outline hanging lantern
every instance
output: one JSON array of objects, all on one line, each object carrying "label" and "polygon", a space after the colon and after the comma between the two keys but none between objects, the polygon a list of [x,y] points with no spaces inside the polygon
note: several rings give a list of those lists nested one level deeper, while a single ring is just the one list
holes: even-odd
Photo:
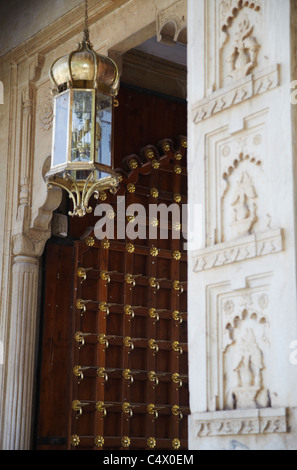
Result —
[{"label": "hanging lantern", "polygon": [[119,76],[117,67],[114,61],[108,57],[97,54],[90,43],[87,19],[87,1],[85,1],[85,25],[83,33],[83,39],[76,50],[67,55],[56,60],[52,65],[50,71],[50,77],[53,84],[54,108],[53,133],[51,167],[46,176],[48,186],[54,185],[66,190],[73,201],[73,211],[68,213],[73,216],[77,215],[81,217],[93,210],[88,204],[92,195],[98,196],[99,192],[106,190],[115,191],[118,185],[118,178],[113,169],[113,110],[117,103],[116,97],[119,89]]}]

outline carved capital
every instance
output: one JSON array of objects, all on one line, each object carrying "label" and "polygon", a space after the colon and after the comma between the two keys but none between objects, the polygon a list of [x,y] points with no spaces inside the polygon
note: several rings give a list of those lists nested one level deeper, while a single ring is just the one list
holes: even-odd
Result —
[{"label": "carved capital", "polygon": [[20,256],[39,257],[42,255],[46,241],[50,238],[51,234],[50,230],[48,231],[40,231],[32,229],[25,233],[20,233],[13,236],[13,252],[14,256]]},{"label": "carved capital", "polygon": [[[18,217],[15,232],[13,236],[13,254],[16,256],[20,255],[29,256],[41,256],[46,242],[51,236],[51,222],[53,213],[60,205],[62,197],[62,192],[60,188],[48,188],[45,184],[45,197],[37,211],[33,215],[28,205],[24,204],[19,206]],[[50,156],[45,160],[40,178],[44,177],[49,168],[51,156]]]}]

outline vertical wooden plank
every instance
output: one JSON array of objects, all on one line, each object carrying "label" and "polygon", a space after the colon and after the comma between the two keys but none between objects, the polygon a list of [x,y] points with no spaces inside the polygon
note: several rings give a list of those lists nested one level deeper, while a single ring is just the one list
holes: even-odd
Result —
[{"label": "vertical wooden plank", "polygon": [[71,368],[71,339],[73,268],[73,247],[48,243],[44,255],[44,270],[45,274],[44,283],[45,288],[44,293],[42,322],[41,353],[39,388],[38,420],[36,446],[37,450],[42,448],[53,449],[57,448],[66,449],[67,443],[70,400]]}]

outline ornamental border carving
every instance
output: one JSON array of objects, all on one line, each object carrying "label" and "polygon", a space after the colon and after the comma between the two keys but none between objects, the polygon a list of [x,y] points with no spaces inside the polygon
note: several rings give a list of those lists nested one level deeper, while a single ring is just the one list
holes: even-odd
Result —
[{"label": "ornamental border carving", "polygon": [[194,123],[197,124],[208,119],[214,115],[215,115],[245,101],[274,89],[280,85],[280,66],[279,64],[266,68],[258,73],[252,74],[229,85],[211,94],[210,96],[203,99],[194,105],[192,109],[192,118]]},{"label": "ornamental border carving", "polygon": [[201,250],[193,254],[194,267],[193,272],[197,273],[204,271],[254,258],[282,252],[284,248],[283,233],[282,229],[273,230],[260,234],[254,234],[243,238],[220,244]]},{"label": "ornamental border carving", "polygon": [[271,408],[266,409],[252,410],[243,410],[223,412],[203,413],[197,413],[193,415],[193,419],[197,427],[197,437],[203,437],[241,435],[269,434],[278,433],[284,433],[288,432],[287,412],[285,408],[275,409]]}]

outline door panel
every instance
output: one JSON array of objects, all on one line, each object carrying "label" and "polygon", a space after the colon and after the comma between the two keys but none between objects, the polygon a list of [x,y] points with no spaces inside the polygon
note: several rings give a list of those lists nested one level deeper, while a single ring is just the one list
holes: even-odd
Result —
[{"label": "door panel", "polygon": [[67,437],[69,426],[69,409],[71,405],[69,386],[72,380],[72,371],[70,367],[71,362],[73,318],[72,307],[74,267],[74,262],[73,258],[74,252],[73,246],[68,246],[64,244],[58,244],[48,243],[46,249],[44,257],[45,285],[43,302],[47,313],[43,318],[42,329],[42,335],[40,339],[41,347],[41,361],[39,365],[40,377],[39,402],[37,408],[37,425],[35,446],[40,450],[66,450]]},{"label": "door panel", "polygon": [[[161,221],[159,220],[158,239],[111,239],[97,240],[93,231],[87,238],[76,243],[74,306],[73,355],[73,372],[71,434],[69,441],[69,449],[158,449],[187,448],[188,382],[187,369],[187,296],[186,292],[187,256],[183,248],[183,238],[174,239],[172,235],[181,229],[170,222],[169,239],[160,239]],[[160,155],[156,148],[149,147],[145,149],[146,162],[133,155],[126,160],[120,188],[116,195],[101,195],[114,209],[116,222],[123,214],[118,213],[117,196],[125,196],[125,205],[145,202],[145,207],[149,209],[149,204],[170,204],[176,199],[181,204],[186,202],[186,138],[180,138],[180,147],[175,149],[172,141],[162,141],[163,151]],[[143,222],[147,232],[151,224],[156,225],[156,221],[149,217],[149,212]],[[126,221],[126,227],[132,222]]]}]

